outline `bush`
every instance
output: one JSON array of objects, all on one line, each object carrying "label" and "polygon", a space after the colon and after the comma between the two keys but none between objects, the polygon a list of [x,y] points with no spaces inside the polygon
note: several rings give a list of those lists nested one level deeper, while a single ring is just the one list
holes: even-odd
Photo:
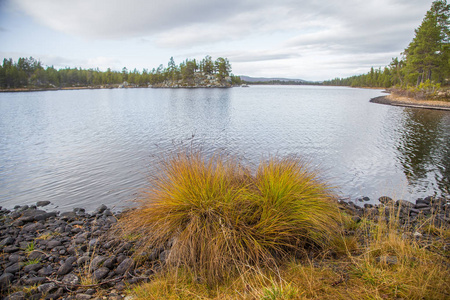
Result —
[{"label": "bush", "polygon": [[140,251],[165,248],[171,250],[166,260],[169,266],[186,266],[210,282],[217,282],[236,267],[245,265],[262,266],[274,265],[291,254],[313,247],[323,249],[336,237],[339,229],[338,220],[339,213],[335,202],[328,186],[319,179],[316,173],[309,171],[307,165],[295,158],[271,159],[261,162],[254,175],[237,160],[217,155],[208,158],[198,152],[185,152],[164,160],[151,188],[145,195],[140,207],[131,211],[122,218],[120,224],[126,234],[139,234],[141,238],[138,244]]}]

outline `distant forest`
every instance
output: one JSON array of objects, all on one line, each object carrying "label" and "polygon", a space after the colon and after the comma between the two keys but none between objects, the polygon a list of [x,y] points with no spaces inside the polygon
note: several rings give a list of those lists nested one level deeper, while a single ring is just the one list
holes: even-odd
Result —
[{"label": "distant forest", "polygon": [[400,58],[393,58],[389,66],[377,69],[372,68],[369,73],[361,75],[344,78],[337,78],[326,81],[322,84],[329,85],[335,85],[359,87],[388,87],[397,86],[401,88],[422,87],[430,87],[438,88],[442,85],[450,85],[450,5],[448,5],[446,0],[433,1],[431,8],[426,14],[421,24],[415,31],[415,36],[409,46],[405,49]]},{"label": "distant forest", "polygon": [[173,57],[171,57],[166,68],[161,64],[158,68],[154,68],[150,71],[144,68],[141,72],[136,69],[129,71],[125,67],[120,71],[114,71],[109,68],[104,73],[98,69],[66,68],[57,70],[52,66],[43,67],[42,63],[32,57],[28,58],[19,58],[16,63],[11,59],[4,59],[3,63],[0,67],[0,88],[4,89],[11,88],[51,88],[85,86],[96,86],[120,84],[126,82],[131,85],[138,86],[158,85],[165,82],[178,83],[182,86],[186,86],[194,84],[196,74],[200,73],[206,76],[213,76],[216,80],[221,81],[226,80],[232,84],[241,84],[240,78],[231,74],[231,65],[227,58],[218,57],[214,62],[210,56],[207,56],[199,61],[187,59],[178,65],[174,61]]}]

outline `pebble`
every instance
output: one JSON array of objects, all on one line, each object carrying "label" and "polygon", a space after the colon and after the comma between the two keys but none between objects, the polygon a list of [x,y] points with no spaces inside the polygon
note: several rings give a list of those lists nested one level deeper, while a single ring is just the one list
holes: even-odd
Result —
[{"label": "pebble", "polygon": [[43,207],[48,205],[52,202],[48,201],[38,201],[36,204],[37,207]]}]

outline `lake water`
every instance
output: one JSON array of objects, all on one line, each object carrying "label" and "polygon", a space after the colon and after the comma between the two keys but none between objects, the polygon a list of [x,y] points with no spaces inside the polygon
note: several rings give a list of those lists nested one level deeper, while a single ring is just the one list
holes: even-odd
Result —
[{"label": "lake water", "polygon": [[0,206],[10,208],[18,204],[32,204],[40,200],[49,200],[62,211],[81,206],[91,210],[103,203],[120,209],[130,204],[147,184],[156,164],[164,154],[175,151],[182,145],[193,144],[207,152],[220,151],[240,156],[252,166],[268,155],[298,155],[310,161],[336,189],[340,196],[354,200],[358,197],[369,196],[373,201],[383,195],[410,200],[425,196],[446,194],[450,186],[450,112],[404,108],[368,103],[371,98],[382,95],[381,90],[356,89],[337,87],[297,86],[253,86],[248,88],[214,89],[127,89],[0,93]]}]

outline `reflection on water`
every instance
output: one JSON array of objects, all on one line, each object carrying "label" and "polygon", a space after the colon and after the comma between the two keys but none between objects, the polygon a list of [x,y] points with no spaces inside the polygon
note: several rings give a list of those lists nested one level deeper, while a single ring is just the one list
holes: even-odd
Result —
[{"label": "reflection on water", "polygon": [[160,157],[177,150],[180,145],[194,144],[209,153],[219,150],[241,157],[253,166],[266,155],[295,155],[308,159],[313,167],[319,168],[341,196],[355,198],[364,195],[374,199],[386,194],[412,200],[417,197],[445,192],[449,187],[450,114],[446,112],[408,109],[369,103],[369,99],[380,95],[382,91],[333,87],[293,86],[253,86],[247,89],[131,89],[12,93],[0,93],[0,206],[11,207],[17,204],[30,204],[40,200],[50,200],[64,210],[79,206],[94,209],[102,203],[119,207],[126,206],[147,184]]},{"label": "reflection on water", "polygon": [[402,127],[400,128],[401,136],[398,140],[398,158],[403,168],[407,179],[411,187],[415,187],[423,191],[431,190],[438,191],[448,191],[450,186],[449,178],[450,164],[450,114],[447,112],[417,109],[409,109],[404,109],[402,123]]}]

